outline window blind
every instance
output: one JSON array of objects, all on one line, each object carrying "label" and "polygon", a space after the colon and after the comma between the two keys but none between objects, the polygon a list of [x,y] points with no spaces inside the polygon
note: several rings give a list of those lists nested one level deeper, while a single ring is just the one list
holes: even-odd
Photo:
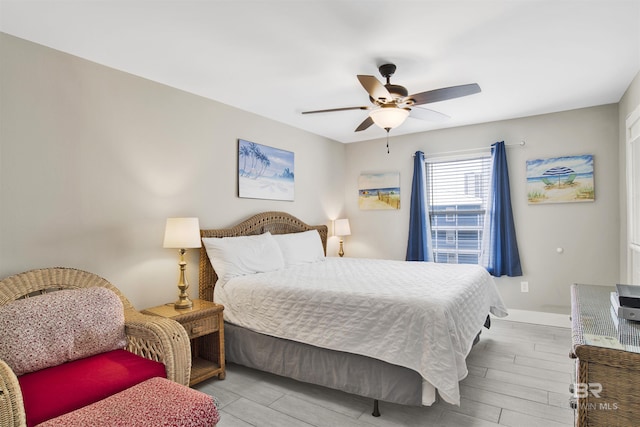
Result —
[{"label": "window blind", "polygon": [[490,154],[470,158],[442,159],[427,159],[426,164],[426,177],[427,201],[430,219],[435,262],[479,264],[484,226],[484,218],[487,206],[490,185],[491,159]]}]

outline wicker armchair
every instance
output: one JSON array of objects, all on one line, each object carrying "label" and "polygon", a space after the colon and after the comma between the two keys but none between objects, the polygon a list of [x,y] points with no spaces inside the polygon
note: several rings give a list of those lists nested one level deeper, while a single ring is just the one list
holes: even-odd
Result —
[{"label": "wicker armchair", "polygon": [[[0,282],[0,306],[15,300],[55,290],[91,287],[105,287],[116,293],[123,303],[125,314],[125,332],[127,336],[127,350],[145,358],[161,362],[165,365],[167,378],[178,383],[188,386],[191,366],[190,341],[186,332],[180,324],[172,320],[160,317],[144,315],[137,311],[123,294],[114,286],[106,280],[94,274],[85,271],[69,268],[48,268],[29,271],[11,276]],[[16,376],[6,363],[0,360],[0,425],[4,427],[17,426],[24,426],[26,422],[25,414],[20,387]]]}]

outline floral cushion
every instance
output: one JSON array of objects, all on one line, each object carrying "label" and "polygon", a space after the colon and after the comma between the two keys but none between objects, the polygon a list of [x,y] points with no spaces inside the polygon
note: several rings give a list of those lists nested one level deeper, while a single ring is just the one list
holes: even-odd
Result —
[{"label": "floral cushion", "polygon": [[27,425],[29,427],[91,404],[122,391],[153,377],[166,377],[166,371],[163,363],[147,359],[122,349],[117,349],[22,375],[18,377],[23,399]]},{"label": "floral cushion", "polygon": [[0,357],[9,365],[16,375],[20,375],[100,353],[125,347],[127,343],[124,326],[124,312],[121,300],[112,290],[100,287],[54,291],[46,294],[15,301],[0,307]]},{"label": "floral cushion", "polygon": [[36,427],[74,427],[81,426],[104,427],[211,427],[216,425],[220,418],[217,408],[212,397],[204,393],[162,378],[156,377],[90,405],[40,424]]}]

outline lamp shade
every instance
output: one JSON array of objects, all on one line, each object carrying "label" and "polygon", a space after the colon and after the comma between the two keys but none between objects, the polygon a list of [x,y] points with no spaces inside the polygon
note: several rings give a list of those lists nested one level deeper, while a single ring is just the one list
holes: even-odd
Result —
[{"label": "lamp shade", "polygon": [[199,222],[198,218],[167,218],[164,239],[163,248],[170,248],[183,249],[194,248],[201,248],[201,243]]},{"label": "lamp shade", "polygon": [[376,125],[384,129],[391,129],[401,125],[405,121],[409,114],[409,110],[392,106],[382,106],[381,108],[375,109],[368,114]]},{"label": "lamp shade", "polygon": [[337,236],[347,236],[351,234],[350,230],[349,221],[348,219],[336,219],[334,223],[334,234]]}]

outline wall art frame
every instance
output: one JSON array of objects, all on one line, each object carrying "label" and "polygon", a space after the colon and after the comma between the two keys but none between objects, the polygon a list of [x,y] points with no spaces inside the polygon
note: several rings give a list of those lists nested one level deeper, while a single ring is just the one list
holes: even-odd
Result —
[{"label": "wall art frame", "polygon": [[358,205],[361,210],[400,210],[400,172],[384,172],[382,173],[361,173],[358,180]]},{"label": "wall art frame", "polygon": [[593,155],[578,155],[526,160],[527,196],[529,204],[566,203],[577,202],[595,202],[595,191],[594,160]]},{"label": "wall art frame", "polygon": [[293,152],[256,143],[238,138],[238,197],[243,198],[294,201],[295,191],[295,156]]}]

